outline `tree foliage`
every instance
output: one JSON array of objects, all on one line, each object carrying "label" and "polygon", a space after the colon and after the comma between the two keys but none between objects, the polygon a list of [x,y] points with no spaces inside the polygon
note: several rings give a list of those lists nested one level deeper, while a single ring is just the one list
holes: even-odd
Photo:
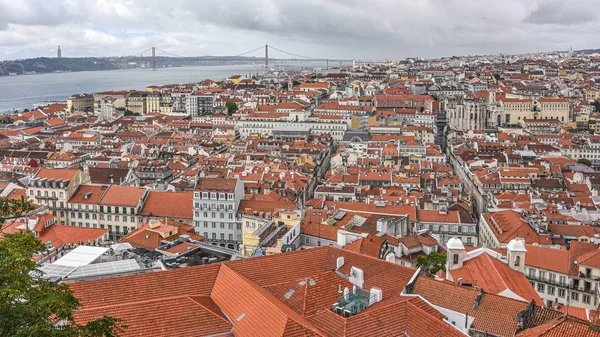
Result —
[{"label": "tree foliage", "polygon": [[[117,320],[106,316],[98,320],[89,322],[85,325],[76,324],[74,318],[74,311],[80,307],[80,303],[66,284],[59,284],[31,276],[38,274],[37,264],[32,258],[36,253],[46,250],[45,246],[30,233],[18,233],[16,234],[1,234],[0,239],[0,336],[24,336],[31,337],[44,336],[69,337],[116,336],[123,329],[118,324]],[[5,218],[18,217],[32,210],[32,206],[26,199],[12,200],[0,198],[0,224],[4,224]]]},{"label": "tree foliage", "polygon": [[446,253],[432,253],[425,256],[421,256],[417,258],[417,267],[420,267],[422,272],[427,275],[431,276],[436,274],[440,270],[446,271]]},{"label": "tree foliage", "polygon": [[133,111],[126,109],[124,112],[124,117],[133,116],[140,116],[140,114],[138,113],[134,113]]},{"label": "tree foliage", "polygon": [[227,114],[230,115],[234,114],[238,109],[238,107],[237,103],[229,101],[227,101],[225,106],[227,111]]},{"label": "tree foliage", "polygon": [[587,166],[590,167],[592,166],[592,162],[588,159],[582,158],[580,159],[576,162]]},{"label": "tree foliage", "polygon": [[594,107],[596,112],[600,112],[600,102],[599,100],[595,100],[592,104]]}]

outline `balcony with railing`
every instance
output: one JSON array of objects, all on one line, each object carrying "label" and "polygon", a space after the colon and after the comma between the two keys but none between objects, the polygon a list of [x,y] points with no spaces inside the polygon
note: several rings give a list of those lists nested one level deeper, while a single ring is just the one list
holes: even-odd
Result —
[{"label": "balcony with railing", "polygon": [[526,275],[529,280],[538,282],[548,284],[559,287],[568,288],[569,288],[569,284],[566,282],[562,282],[559,280],[555,279],[551,279],[547,277],[542,277],[535,275],[527,274],[529,275]]}]

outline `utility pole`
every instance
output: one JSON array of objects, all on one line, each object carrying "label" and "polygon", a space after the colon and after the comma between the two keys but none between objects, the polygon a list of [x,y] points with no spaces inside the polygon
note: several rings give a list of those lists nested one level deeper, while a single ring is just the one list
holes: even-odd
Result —
[{"label": "utility pole", "polygon": [[268,68],[268,45],[265,45],[265,68]]},{"label": "utility pole", "polygon": [[152,70],[154,71],[156,70],[155,53],[155,47],[152,47]]}]

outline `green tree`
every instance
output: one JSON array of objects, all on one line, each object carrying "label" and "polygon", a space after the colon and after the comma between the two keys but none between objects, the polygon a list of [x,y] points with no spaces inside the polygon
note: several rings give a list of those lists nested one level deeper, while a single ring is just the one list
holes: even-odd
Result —
[{"label": "green tree", "polygon": [[595,107],[595,111],[597,112],[600,112],[600,101],[596,100],[591,104]]},{"label": "green tree", "polygon": [[592,166],[592,162],[590,160],[583,158],[580,159],[576,162],[587,166],[590,167]]},{"label": "green tree", "polygon": [[140,113],[134,113],[133,111],[126,109],[124,112],[124,117],[131,116],[140,116]]},{"label": "green tree", "polygon": [[[0,240],[0,336],[31,337],[38,336],[67,337],[89,337],[96,336],[113,337],[123,330],[116,319],[105,316],[101,319],[89,322],[85,325],[76,324],[74,318],[74,311],[80,307],[80,303],[66,284],[59,284],[30,276],[36,273],[37,264],[31,257],[37,253],[46,250],[45,246],[31,234],[25,233],[3,234]],[[12,200],[0,198],[0,224],[4,224],[6,218],[18,217],[32,210],[32,206],[26,199]]]},{"label": "green tree", "polygon": [[422,272],[426,275],[430,276],[435,275],[439,270],[447,271],[445,266],[446,262],[446,253],[432,253],[425,256],[421,256],[417,258],[417,267],[420,267]]},{"label": "green tree", "polygon": [[234,114],[238,109],[238,105],[234,102],[228,101],[225,106],[227,111],[227,114],[230,115]]}]

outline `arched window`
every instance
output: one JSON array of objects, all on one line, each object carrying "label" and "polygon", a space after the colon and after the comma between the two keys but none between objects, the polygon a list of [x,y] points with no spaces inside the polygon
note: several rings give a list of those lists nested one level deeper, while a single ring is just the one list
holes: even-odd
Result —
[{"label": "arched window", "polygon": [[516,256],[515,262],[515,266],[520,266],[520,256]]}]

